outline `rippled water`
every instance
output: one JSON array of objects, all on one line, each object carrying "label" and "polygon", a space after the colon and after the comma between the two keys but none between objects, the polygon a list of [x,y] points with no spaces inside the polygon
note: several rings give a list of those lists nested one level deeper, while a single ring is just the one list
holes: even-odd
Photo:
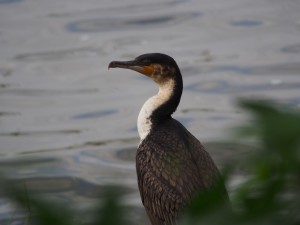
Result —
[{"label": "rippled water", "polygon": [[[288,106],[300,108],[300,0],[274,0],[253,1],[247,0],[211,1],[207,0],[141,1],[128,0],[120,1],[62,1],[0,0],[0,171],[32,190],[67,205],[74,205],[77,210],[89,212],[96,203],[102,188],[107,185],[125,186],[126,204],[130,206],[138,224],[145,220],[137,189],[134,163],[135,149],[139,141],[136,128],[136,117],[143,102],[157,91],[153,83],[131,71],[107,70],[108,63],[113,60],[126,60],[147,52],[164,52],[174,57],[181,68],[184,78],[184,92],[180,107],[174,116],[202,141],[220,166],[228,159],[237,158],[246,152],[253,150],[252,146],[225,143],[221,141],[228,135],[228,129],[240,123],[246,117],[245,113],[235,106],[235,99],[242,97],[275,99]],[[14,211],[15,224],[22,224],[22,213],[2,194],[0,201],[0,223],[12,217]]]}]

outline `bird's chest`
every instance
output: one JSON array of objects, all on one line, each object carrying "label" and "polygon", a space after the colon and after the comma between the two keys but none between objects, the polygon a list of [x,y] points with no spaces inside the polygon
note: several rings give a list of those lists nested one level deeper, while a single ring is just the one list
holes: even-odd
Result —
[{"label": "bird's chest", "polygon": [[186,170],[185,171],[186,164],[185,159],[177,155],[172,152],[168,152],[168,149],[163,149],[161,144],[154,142],[147,142],[148,138],[145,142],[141,142],[137,152],[136,158],[137,168],[139,176],[139,180],[145,185],[150,187],[153,183],[158,182],[168,183],[171,187],[175,187],[177,182],[183,183],[183,179],[186,175],[185,176]]}]

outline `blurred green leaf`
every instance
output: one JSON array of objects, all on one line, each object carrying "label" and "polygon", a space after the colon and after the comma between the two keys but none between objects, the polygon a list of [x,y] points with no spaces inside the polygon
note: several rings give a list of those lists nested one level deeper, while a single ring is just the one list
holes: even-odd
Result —
[{"label": "blurred green leaf", "polygon": [[27,220],[26,218],[25,224],[51,225],[55,224],[58,225],[69,225],[74,224],[72,221],[72,215],[69,209],[63,208],[56,204],[44,200],[39,197],[35,196],[27,191],[26,187],[22,187],[14,185],[14,182],[10,180],[2,180],[2,184],[5,183],[5,193],[13,200],[26,210],[27,216]]},{"label": "blurred green leaf", "polygon": [[102,204],[98,207],[97,214],[95,220],[94,225],[118,225],[122,224],[124,225],[128,224],[126,220],[126,210],[125,208],[121,206],[121,189],[119,189],[115,187],[108,187],[104,189],[104,194],[105,198],[101,200],[103,200]]}]

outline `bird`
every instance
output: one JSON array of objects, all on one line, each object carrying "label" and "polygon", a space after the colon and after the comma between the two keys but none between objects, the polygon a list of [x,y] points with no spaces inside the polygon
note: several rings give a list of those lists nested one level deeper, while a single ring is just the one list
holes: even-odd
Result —
[{"label": "bird", "polygon": [[[146,212],[152,225],[172,225],[177,224],[179,217],[197,194],[210,189],[221,175],[212,158],[198,139],[193,135],[179,122],[172,117],[180,102],[183,89],[183,82],[181,72],[177,64],[173,58],[165,54],[159,53],[148,53],[139,56],[132,60],[128,61],[113,61],[109,63],[108,69],[113,68],[129,69],[140,73],[150,78],[158,85],[159,89],[158,93],[147,100],[142,107],[139,113],[137,121],[137,125],[140,141],[136,153],[136,171],[140,196]],[[228,198],[226,189],[224,185],[224,199]]]}]

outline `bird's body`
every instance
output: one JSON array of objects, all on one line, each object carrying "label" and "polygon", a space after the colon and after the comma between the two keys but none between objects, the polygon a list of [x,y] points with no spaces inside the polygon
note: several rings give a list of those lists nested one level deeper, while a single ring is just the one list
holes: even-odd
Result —
[{"label": "bird's body", "polygon": [[138,184],[141,195],[142,201],[149,217],[153,225],[168,224],[172,224],[173,220],[180,214],[199,190],[203,190],[209,188],[213,183],[218,173],[217,169],[209,155],[199,141],[176,120],[170,118],[158,126],[152,129],[151,133],[141,142],[138,148],[136,158],[136,167],[138,179]]},{"label": "bird's body", "polygon": [[[138,119],[138,129],[141,140],[137,150],[136,159],[136,167],[139,189],[142,201],[152,225],[168,225],[175,224],[178,217],[184,209],[199,192],[207,190],[214,185],[214,183],[219,176],[219,172],[212,159],[203,146],[181,123],[171,117],[171,115],[176,109],[180,101],[182,90],[182,79],[180,71],[175,61],[167,55],[155,53],[139,56],[135,60],[127,62],[112,62],[108,67],[113,67],[128,68],[139,72],[153,79],[159,86],[159,92],[154,96],[147,100],[140,111]],[[225,188],[224,195],[227,195]]]}]

